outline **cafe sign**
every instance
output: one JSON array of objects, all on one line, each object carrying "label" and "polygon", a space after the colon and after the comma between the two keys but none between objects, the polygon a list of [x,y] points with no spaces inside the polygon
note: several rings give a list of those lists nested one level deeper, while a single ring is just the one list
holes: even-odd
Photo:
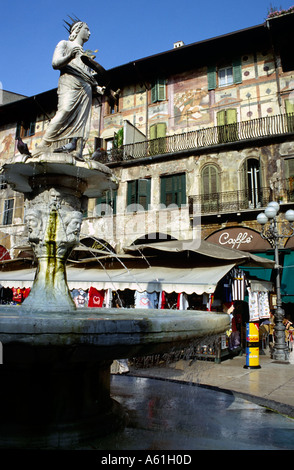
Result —
[{"label": "cafe sign", "polygon": [[229,248],[235,249],[243,251],[253,251],[266,250],[271,248],[269,242],[265,240],[261,237],[260,233],[254,230],[248,228],[242,227],[227,227],[227,228],[219,230],[215,232],[206,238],[207,241]]}]

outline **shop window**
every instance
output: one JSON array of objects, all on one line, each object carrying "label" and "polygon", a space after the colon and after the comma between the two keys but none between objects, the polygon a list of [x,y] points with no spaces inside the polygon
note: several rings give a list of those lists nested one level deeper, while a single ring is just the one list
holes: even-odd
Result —
[{"label": "shop window", "polygon": [[186,176],[184,172],[183,174],[179,174],[164,176],[161,177],[161,203],[167,207],[171,205],[175,205],[179,207],[186,204]]},{"label": "shop window", "polygon": [[162,78],[158,78],[152,85],[151,92],[151,102],[154,103],[159,102],[157,101],[162,101],[166,100],[166,80]]},{"label": "shop window", "polygon": [[14,199],[6,199],[4,202],[4,208],[2,222],[3,225],[10,225],[12,224],[13,216],[14,203]]},{"label": "shop window", "polygon": [[116,214],[117,191],[117,190],[107,190],[104,195],[98,198],[96,198],[96,215],[98,216],[111,215]]},{"label": "shop window", "polygon": [[231,63],[224,66],[218,66],[214,64],[208,67],[207,71],[208,83],[208,90],[212,90],[218,87],[229,86],[229,85],[242,83],[242,76],[241,59],[238,58]]},{"label": "shop window", "polygon": [[150,204],[151,186],[151,178],[145,178],[143,179],[134,180],[128,182],[127,191],[127,211],[132,212],[143,210],[147,211]]},{"label": "shop window", "polygon": [[217,113],[218,139],[219,143],[234,142],[238,140],[238,132],[237,113],[237,109],[225,109],[227,110],[222,110]]}]

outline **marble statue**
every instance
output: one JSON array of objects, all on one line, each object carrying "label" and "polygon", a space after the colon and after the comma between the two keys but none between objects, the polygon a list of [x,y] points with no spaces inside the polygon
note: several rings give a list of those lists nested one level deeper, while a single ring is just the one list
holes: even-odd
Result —
[{"label": "marble statue", "polygon": [[[69,32],[70,32],[68,40],[63,40],[58,43],[53,54],[52,64],[53,68],[60,71],[60,76],[58,84],[58,106],[57,111],[54,117],[51,121],[35,154],[36,155],[47,150],[55,152],[75,152],[74,155],[77,159],[83,160],[81,156],[84,145],[88,138],[90,127],[91,109],[93,92],[97,94],[103,94],[105,87],[101,87],[96,80],[93,70],[83,62],[82,58],[85,54],[83,46],[90,36],[90,31],[88,26],[85,22],[77,21],[70,25]],[[61,145],[65,140],[67,140],[67,144]],[[54,148],[56,141],[59,146]]]}]

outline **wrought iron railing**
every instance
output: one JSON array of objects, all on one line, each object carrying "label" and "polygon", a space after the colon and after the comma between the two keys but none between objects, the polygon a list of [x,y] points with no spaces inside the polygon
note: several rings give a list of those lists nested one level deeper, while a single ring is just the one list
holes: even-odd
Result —
[{"label": "wrought iron railing", "polygon": [[100,160],[105,163],[142,158],[155,155],[179,152],[212,146],[227,143],[292,133],[294,132],[294,114],[281,114],[263,118],[259,118],[221,126],[210,127],[173,135],[122,146],[103,153]]},{"label": "wrought iron railing", "polygon": [[245,190],[231,191],[197,195],[189,197],[189,208],[190,214],[194,214],[198,213],[205,214],[237,212],[247,210],[259,209],[265,207],[270,201],[272,194],[271,188],[266,187],[253,191]]}]

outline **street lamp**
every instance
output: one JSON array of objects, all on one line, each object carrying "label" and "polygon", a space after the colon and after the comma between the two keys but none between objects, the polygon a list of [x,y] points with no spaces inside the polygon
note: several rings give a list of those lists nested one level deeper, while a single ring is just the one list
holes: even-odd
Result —
[{"label": "street lamp", "polygon": [[279,259],[279,243],[281,239],[293,237],[294,233],[294,228],[293,224],[294,220],[294,211],[290,209],[285,214],[285,218],[289,223],[285,224],[278,229],[277,215],[279,211],[279,204],[276,202],[270,202],[263,213],[260,213],[257,217],[257,221],[263,226],[261,234],[262,238],[268,240],[274,248],[275,257],[276,283],[276,296],[277,298],[275,311],[274,315],[275,319],[275,342],[273,350],[272,358],[280,362],[289,362],[289,351],[285,339],[285,328],[283,321],[285,313],[282,307],[281,292],[280,270]]}]

